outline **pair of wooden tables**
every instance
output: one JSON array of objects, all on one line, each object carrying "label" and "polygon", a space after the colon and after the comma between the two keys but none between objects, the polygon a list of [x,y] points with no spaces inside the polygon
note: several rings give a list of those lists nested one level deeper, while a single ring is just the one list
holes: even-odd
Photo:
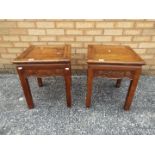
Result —
[{"label": "pair of wooden tables", "polygon": [[[117,80],[116,87],[120,87],[121,81],[124,78],[128,78],[131,80],[126,99],[124,106],[124,110],[129,110],[131,105],[138,82],[141,73],[142,67],[145,63],[131,48],[127,46],[105,45],[88,45],[88,58],[87,63],[88,63],[87,86],[86,107],[90,107],[91,103],[91,99],[93,83],[93,78],[98,76],[105,77],[115,79]],[[14,64],[16,64],[17,69],[25,97],[29,108],[33,108],[34,106],[29,84],[28,79],[29,76],[37,76],[38,86],[43,86],[41,77],[48,76],[63,76],[65,80],[67,105],[69,107],[71,107],[71,51],[71,47],[68,45],[61,46],[31,46],[13,61]]]}]

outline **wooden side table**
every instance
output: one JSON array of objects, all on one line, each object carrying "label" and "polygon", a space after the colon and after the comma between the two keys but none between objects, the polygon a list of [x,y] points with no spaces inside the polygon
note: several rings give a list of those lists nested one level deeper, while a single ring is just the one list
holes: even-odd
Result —
[{"label": "wooden side table", "polygon": [[88,48],[88,57],[87,64],[88,62],[87,90],[86,103],[86,107],[90,107],[91,103],[92,88],[93,80],[94,77],[105,77],[115,79],[117,79],[116,86],[116,87],[120,87],[121,81],[124,78],[128,78],[131,80],[126,99],[124,106],[124,110],[129,110],[131,105],[138,82],[141,73],[142,67],[145,63],[144,60],[139,57],[130,47],[126,46],[106,45],[89,45]]},{"label": "wooden side table", "polygon": [[41,77],[52,76],[64,76],[65,81],[66,89],[67,107],[71,107],[71,60],[70,62],[71,56],[71,48],[68,44],[63,46],[31,46],[27,49],[19,56],[12,63],[16,64],[17,72],[18,72],[21,83],[23,90],[27,103],[27,104],[30,109],[34,107],[33,101],[31,93],[29,84],[28,79],[29,76],[36,76],[37,78],[38,84],[40,87],[43,86],[42,79]]}]

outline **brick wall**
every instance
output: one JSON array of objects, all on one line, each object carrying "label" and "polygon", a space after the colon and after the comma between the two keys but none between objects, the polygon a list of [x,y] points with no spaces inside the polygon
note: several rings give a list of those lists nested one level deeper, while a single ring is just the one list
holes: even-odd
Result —
[{"label": "brick wall", "polygon": [[127,45],[131,46],[134,50],[143,57],[147,64],[143,69],[143,74],[148,74],[155,75],[155,20],[0,20],[0,71],[13,71],[14,67],[11,62],[18,55],[26,48],[31,44],[36,45],[43,45],[62,44],[66,43],[71,44],[72,48],[72,69],[86,69],[87,67],[86,62],[87,54],[87,48],[88,44],[118,44]]}]

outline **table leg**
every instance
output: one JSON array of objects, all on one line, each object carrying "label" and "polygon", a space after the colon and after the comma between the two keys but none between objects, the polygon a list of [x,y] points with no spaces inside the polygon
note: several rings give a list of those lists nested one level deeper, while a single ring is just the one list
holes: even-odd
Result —
[{"label": "table leg", "polygon": [[129,110],[134,96],[138,82],[140,76],[141,70],[137,70],[136,72],[135,70],[135,74],[133,80],[131,80],[130,84],[126,98],[125,105],[124,106],[124,110]]},{"label": "table leg", "polygon": [[22,67],[18,67],[17,69],[17,73],[18,72],[21,83],[21,87],[22,86],[26,101],[27,101],[28,108],[30,109],[34,108],[33,100],[32,97],[30,88],[28,80],[23,74],[23,70]]},{"label": "table leg", "polygon": [[119,88],[121,84],[122,79],[118,79],[115,86],[117,87],[115,88]]},{"label": "table leg", "polygon": [[71,79],[72,81],[71,76],[71,72],[70,68],[65,68],[65,76],[64,74],[66,88],[66,92],[67,106],[70,107],[71,107]]},{"label": "table leg", "polygon": [[87,90],[86,103],[86,107],[89,108],[91,104],[92,88],[93,80],[93,73],[92,69],[88,69],[87,80]]},{"label": "table leg", "polygon": [[43,85],[42,78],[37,78],[39,88],[40,87],[44,86]]}]

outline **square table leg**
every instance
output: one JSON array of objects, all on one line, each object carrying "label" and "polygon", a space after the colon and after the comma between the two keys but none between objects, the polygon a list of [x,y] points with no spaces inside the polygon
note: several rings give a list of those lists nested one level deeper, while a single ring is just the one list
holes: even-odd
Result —
[{"label": "square table leg", "polygon": [[43,85],[42,78],[37,78],[39,88],[40,87],[44,86]]},{"label": "square table leg", "polygon": [[118,79],[115,86],[117,87],[115,88],[119,88],[121,84],[122,79]]},{"label": "square table leg", "polygon": [[71,99],[72,101],[71,96],[71,80],[72,82],[71,75],[71,69],[69,68],[65,68],[65,73],[64,78],[65,80],[66,92],[67,106],[70,107],[71,107]]},{"label": "square table leg", "polygon": [[141,73],[141,69],[139,69],[135,71],[133,79],[130,81],[130,83],[128,91],[126,98],[125,105],[124,106],[124,110],[129,110],[134,96],[137,86],[139,78]]},{"label": "square table leg", "polygon": [[91,104],[91,98],[92,92],[93,78],[93,70],[89,68],[88,67],[87,80],[87,90],[86,103],[86,107],[89,108]]},{"label": "square table leg", "polygon": [[33,100],[32,97],[30,88],[29,83],[27,77],[24,76],[23,72],[23,68],[21,67],[17,67],[17,71],[21,82],[21,86],[22,86],[26,101],[27,101],[28,108],[30,109],[34,108]]}]

